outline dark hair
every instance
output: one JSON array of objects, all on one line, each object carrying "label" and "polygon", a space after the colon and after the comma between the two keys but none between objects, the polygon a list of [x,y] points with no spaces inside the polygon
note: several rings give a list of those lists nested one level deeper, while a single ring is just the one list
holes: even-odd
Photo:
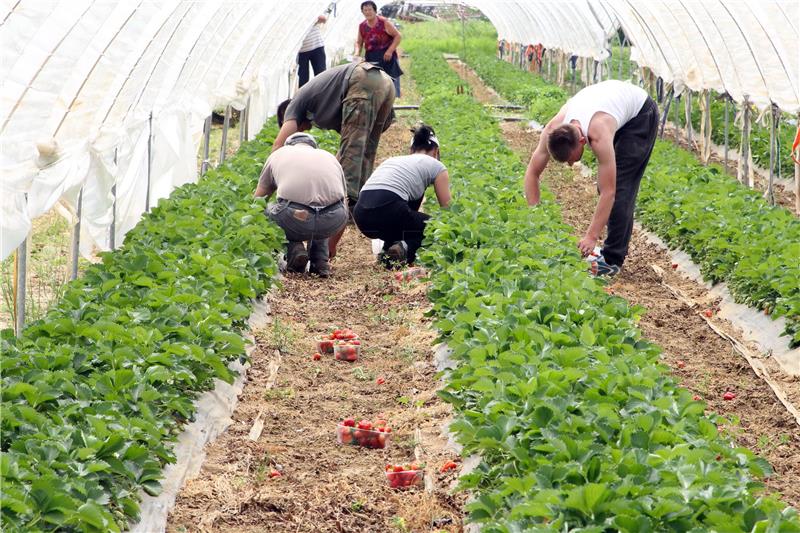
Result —
[{"label": "dark hair", "polygon": [[276,115],[277,113],[278,126],[281,128],[284,122],[285,112],[287,108],[291,102],[291,99],[287,99],[280,103],[277,109]]},{"label": "dark hair", "polygon": [[547,146],[549,153],[556,161],[563,162],[568,161],[571,154],[579,146],[579,137],[575,127],[569,124],[562,124],[551,132],[548,139]]},{"label": "dark hair", "polygon": [[435,132],[431,127],[423,123],[419,123],[418,125],[411,129],[411,131],[414,135],[411,147],[412,154],[419,151],[430,151],[435,148],[439,148],[438,142],[430,139],[435,136]]},{"label": "dark hair", "polygon": [[362,2],[360,8],[363,11],[364,6],[371,6],[377,13],[378,8],[375,2],[371,0],[367,0],[367,1]]}]

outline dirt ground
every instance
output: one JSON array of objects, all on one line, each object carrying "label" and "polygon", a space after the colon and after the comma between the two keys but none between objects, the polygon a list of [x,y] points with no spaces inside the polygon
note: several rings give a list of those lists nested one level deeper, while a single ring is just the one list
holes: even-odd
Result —
[{"label": "dirt ground", "polygon": [[[450,407],[439,400],[434,391],[440,386],[432,360],[435,335],[423,313],[429,308],[424,282],[401,283],[375,262],[369,242],[350,226],[332,263],[335,275],[327,280],[289,273],[271,297],[271,325],[256,333],[257,345],[243,394],[228,430],[206,449],[208,455],[199,476],[186,484],[169,519],[168,532],[202,531],[243,532],[462,531],[463,495],[452,493],[455,472],[442,473],[438,470],[446,461],[460,459],[448,446],[443,430],[451,415]],[[373,450],[336,443],[335,424],[347,417],[387,420],[394,434],[385,450]],[[360,359],[356,363],[339,362],[329,354],[314,362],[314,338],[346,325],[358,332],[364,345]],[[385,464],[425,463],[426,487],[401,491],[389,489],[384,472]],[[406,113],[381,137],[379,159],[407,151],[414,115]],[[265,422],[263,432],[255,442],[247,437],[259,415]],[[273,470],[282,474],[271,478]]]}]

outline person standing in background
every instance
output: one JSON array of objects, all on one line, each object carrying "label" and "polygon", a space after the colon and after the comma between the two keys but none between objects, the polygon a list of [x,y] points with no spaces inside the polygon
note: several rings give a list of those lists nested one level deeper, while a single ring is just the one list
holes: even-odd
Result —
[{"label": "person standing in background", "polygon": [[320,15],[315,23],[306,35],[298,54],[298,67],[299,87],[301,87],[309,81],[309,63],[313,69],[315,77],[326,70],[326,58],[324,44],[320,29],[320,25],[325,23],[327,19],[324,15]]},{"label": "person standing in background", "polygon": [[365,49],[365,60],[377,65],[392,78],[395,89],[395,96],[400,98],[400,77],[403,73],[400,67],[396,50],[401,40],[402,36],[393,24],[387,19],[377,14],[377,6],[374,1],[369,0],[361,3],[361,10],[366,19],[359,26],[357,41],[354,55],[361,56],[361,48]]}]

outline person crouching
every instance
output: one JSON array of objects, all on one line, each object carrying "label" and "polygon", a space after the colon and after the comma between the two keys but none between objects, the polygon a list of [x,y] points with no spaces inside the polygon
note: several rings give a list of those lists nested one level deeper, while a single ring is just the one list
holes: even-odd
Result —
[{"label": "person crouching", "polygon": [[360,231],[369,238],[384,240],[383,250],[379,257],[386,267],[414,263],[417,251],[422,244],[425,225],[430,216],[419,211],[425,191],[432,184],[440,206],[447,207],[450,201],[449,176],[445,165],[440,162],[439,142],[432,128],[423,124],[415,129],[410,155],[389,158],[376,169],[366,182],[353,209],[353,218]]},{"label": "person crouching", "polygon": [[[317,147],[316,141],[312,135],[300,132],[289,136],[282,147],[271,154],[265,163],[254,196],[268,199],[277,191],[277,201],[268,205],[266,215],[284,230],[288,242],[286,258],[288,272],[304,272],[310,259],[310,272],[326,278],[331,275],[329,256],[328,239],[339,231],[347,222],[346,188],[343,170],[335,156]],[[305,241],[310,243],[306,250]]]}]

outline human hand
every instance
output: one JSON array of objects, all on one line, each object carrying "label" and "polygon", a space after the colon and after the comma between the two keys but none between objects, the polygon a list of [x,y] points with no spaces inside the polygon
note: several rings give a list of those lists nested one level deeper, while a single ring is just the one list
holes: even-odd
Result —
[{"label": "human hand", "polygon": [[383,57],[384,61],[388,61],[387,62],[391,60],[393,53],[387,50],[384,54]]},{"label": "human hand", "polygon": [[583,257],[587,256],[593,252],[597,242],[597,239],[586,234],[579,242],[577,245]]}]

